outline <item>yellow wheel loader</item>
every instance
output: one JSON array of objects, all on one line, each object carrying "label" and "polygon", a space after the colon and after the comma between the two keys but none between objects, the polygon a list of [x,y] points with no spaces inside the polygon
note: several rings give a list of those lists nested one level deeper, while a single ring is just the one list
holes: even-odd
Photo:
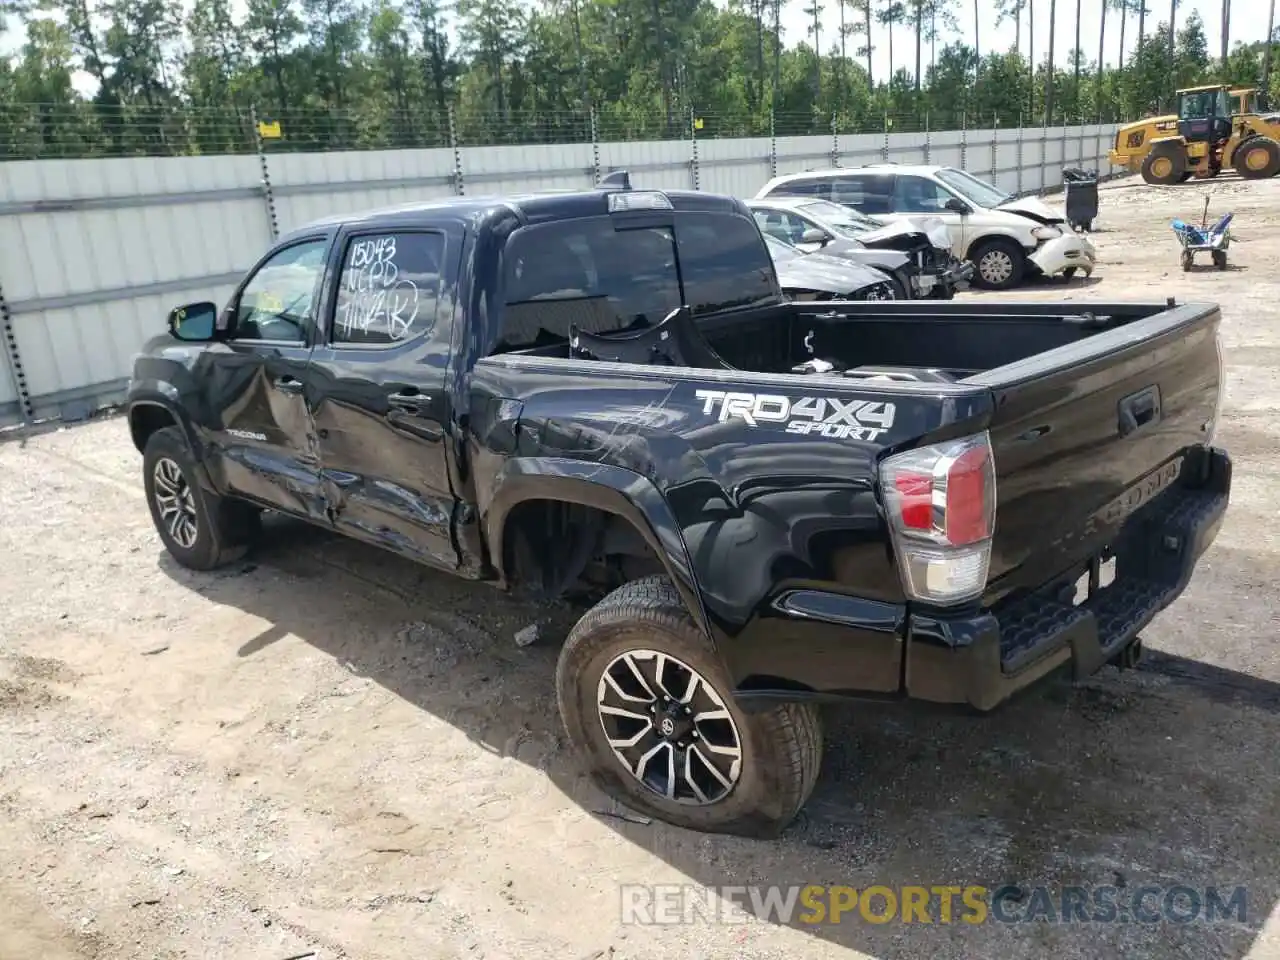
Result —
[{"label": "yellow wheel loader", "polygon": [[1229,88],[1223,84],[1177,90],[1177,114],[1151,117],[1122,126],[1117,133],[1115,144],[1108,156],[1111,164],[1139,173],[1150,184],[1175,184],[1194,178],[1207,179],[1230,167],[1245,179],[1265,179],[1280,174],[1280,113],[1259,111],[1257,104],[1258,91],[1248,88]]}]

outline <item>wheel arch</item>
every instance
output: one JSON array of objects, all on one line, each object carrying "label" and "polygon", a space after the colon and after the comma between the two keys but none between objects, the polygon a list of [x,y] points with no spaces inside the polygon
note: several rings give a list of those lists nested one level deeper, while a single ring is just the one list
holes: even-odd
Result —
[{"label": "wheel arch", "polygon": [[[1030,231],[1035,225],[1029,221],[1025,231],[1010,225],[985,225],[975,230],[976,235],[967,244],[962,260],[967,259],[972,260],[974,251],[984,244],[994,240],[1003,240],[1008,241],[1016,245],[1025,252],[1034,249],[1035,245],[1034,238],[1031,238]],[[1031,240],[1030,245],[1022,239],[1022,232]]]},{"label": "wheel arch", "polygon": [[[514,575],[511,563],[512,538],[530,512],[569,506],[583,509],[626,525],[641,538],[676,587],[691,617],[708,638],[715,639],[680,526],[657,485],[639,473],[617,466],[555,458],[519,458],[508,461],[494,486],[490,501],[481,519],[492,562],[503,586],[510,586]],[[576,542],[569,545],[571,554],[582,545]]]},{"label": "wheel arch", "polygon": [[204,460],[204,450],[197,437],[190,421],[182,409],[164,389],[162,384],[149,388],[132,390],[126,413],[131,441],[138,453],[144,453],[150,437],[160,430],[175,426],[181,433],[191,455],[200,483],[208,489],[216,491],[216,487],[212,482]]}]

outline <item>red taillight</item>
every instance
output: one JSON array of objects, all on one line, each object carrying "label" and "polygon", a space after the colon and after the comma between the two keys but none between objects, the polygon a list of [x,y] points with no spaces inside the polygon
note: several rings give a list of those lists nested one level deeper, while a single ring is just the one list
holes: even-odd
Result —
[{"label": "red taillight", "polygon": [[901,520],[904,526],[911,529],[927,531],[933,527],[933,477],[921,474],[903,473],[894,477],[894,484],[900,499]]},{"label": "red taillight", "polygon": [[934,603],[955,603],[979,597],[986,583],[996,511],[995,474],[989,439],[987,433],[912,450],[885,459],[880,466],[881,490],[906,589],[912,597]]},{"label": "red taillight", "polygon": [[969,448],[951,463],[946,474],[945,537],[954,546],[966,545],[985,539],[990,535],[991,520],[987,508],[986,484],[990,457],[989,448],[984,445]]}]

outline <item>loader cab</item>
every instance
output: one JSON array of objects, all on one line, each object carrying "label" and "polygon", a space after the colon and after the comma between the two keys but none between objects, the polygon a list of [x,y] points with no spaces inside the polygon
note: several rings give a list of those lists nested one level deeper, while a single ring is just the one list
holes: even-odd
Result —
[{"label": "loader cab", "polygon": [[1197,142],[1218,143],[1230,137],[1232,126],[1233,102],[1225,87],[1219,86],[1178,91],[1178,133],[1189,143]]}]

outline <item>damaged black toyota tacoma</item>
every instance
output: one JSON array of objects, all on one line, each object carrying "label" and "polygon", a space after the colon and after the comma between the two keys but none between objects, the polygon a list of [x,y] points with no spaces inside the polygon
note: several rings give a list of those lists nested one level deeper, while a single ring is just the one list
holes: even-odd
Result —
[{"label": "damaged black toyota tacoma", "polygon": [[221,312],[211,302],[180,306],[134,362],[127,421],[143,462],[146,498],[162,542],[179,564],[205,571],[238,558],[254,541],[263,509],[290,515],[462,576],[546,598],[592,589],[600,596],[564,641],[555,678],[564,727],[598,782],[631,805],[686,828],[774,836],[803,807],[818,774],[823,742],[818,704],[830,698],[913,699],[988,709],[1060,667],[1082,676],[1135,659],[1141,630],[1182,592],[1227,511],[1232,461],[1214,442],[1223,378],[1217,305],[1160,303],[787,302],[758,228],[741,200],[695,192],[638,191],[611,183],[592,190],[505,198],[453,198],[315,223],[283,237],[247,274]]}]

